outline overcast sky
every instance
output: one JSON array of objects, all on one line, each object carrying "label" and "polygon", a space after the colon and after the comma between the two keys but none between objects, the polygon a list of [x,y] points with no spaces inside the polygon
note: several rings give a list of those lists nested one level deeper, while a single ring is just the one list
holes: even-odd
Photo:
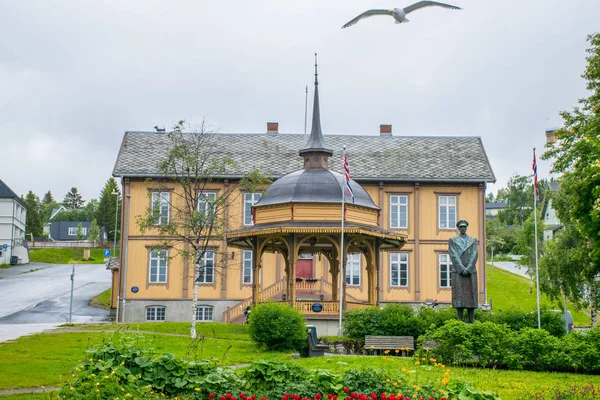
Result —
[{"label": "overcast sky", "polygon": [[[125,130],[152,130],[155,125],[170,127],[181,118],[198,125],[204,118],[221,132],[265,132],[267,121],[279,122],[280,133],[303,133],[305,86],[309,86],[309,116],[312,99],[314,53],[318,52],[322,126],[325,134],[379,134],[379,124],[393,124],[393,135],[424,136],[481,136],[498,182],[487,189],[496,193],[513,173],[531,174],[532,146],[542,153],[546,128],[561,125],[559,111],[571,109],[586,93],[583,78],[588,35],[599,30],[600,0],[452,0],[462,11],[431,7],[411,12],[408,24],[396,25],[391,17],[375,16],[345,30],[340,27],[366,9],[404,7],[412,2],[380,0],[226,1],[75,0],[67,1],[0,0],[0,133],[1,137],[0,178],[19,195],[32,190],[41,197],[49,190],[59,202],[73,185],[88,199],[97,198],[113,168]],[[549,162],[539,162],[539,178],[548,178]]]}]

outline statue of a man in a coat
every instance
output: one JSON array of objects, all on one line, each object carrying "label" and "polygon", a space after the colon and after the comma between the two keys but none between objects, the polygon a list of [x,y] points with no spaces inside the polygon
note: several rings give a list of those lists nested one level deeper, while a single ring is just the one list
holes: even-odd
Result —
[{"label": "statue of a man in a coat", "polygon": [[477,239],[466,234],[468,222],[464,220],[461,220],[456,224],[460,234],[449,239],[449,254],[452,264],[451,287],[452,285],[452,307],[457,309],[458,319],[462,321],[464,309],[467,308],[469,324],[474,321],[474,311],[478,306],[478,285],[476,265],[478,254],[478,250]]}]

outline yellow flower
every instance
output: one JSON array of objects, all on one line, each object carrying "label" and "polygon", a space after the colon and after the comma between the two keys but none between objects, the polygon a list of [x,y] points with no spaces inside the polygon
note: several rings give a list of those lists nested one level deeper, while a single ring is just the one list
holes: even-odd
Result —
[{"label": "yellow flower", "polygon": [[74,390],[74,388],[72,387],[70,387],[70,390]]},{"label": "yellow flower", "polygon": [[196,391],[200,391],[200,389],[198,388],[193,389]]},{"label": "yellow flower", "polygon": [[120,366],[124,366],[124,364],[126,363],[122,362],[121,361]]},{"label": "yellow flower", "polygon": [[445,378],[443,378],[441,383],[443,383],[441,384],[445,386],[449,383],[449,379]]},{"label": "yellow flower", "polygon": [[400,352],[399,351],[397,348],[395,351],[396,354]]},{"label": "yellow flower", "polygon": [[394,381],[393,386],[397,386],[397,382],[396,384]]},{"label": "yellow flower", "polygon": [[389,354],[390,350],[386,350],[385,349],[384,354],[388,355],[386,354]]},{"label": "yellow flower", "polygon": [[96,391],[96,393],[99,393],[100,392],[98,388]]},{"label": "yellow flower", "polygon": [[418,362],[417,360],[414,364],[417,366],[421,365],[420,364],[419,360]]},{"label": "yellow flower", "polygon": [[424,357],[423,356],[422,361],[426,361],[426,358]]},{"label": "yellow flower", "polygon": [[374,349],[374,346],[373,345],[369,348]]},{"label": "yellow flower", "polygon": [[100,382],[98,382],[97,381],[96,386],[99,386],[100,384]]},{"label": "yellow flower", "polygon": [[446,371],[443,375],[444,377],[448,377],[450,373],[448,372],[450,371]]},{"label": "yellow flower", "polygon": [[405,373],[406,373],[407,370],[404,368],[402,368],[402,372]]},{"label": "yellow flower", "polygon": [[89,359],[90,364],[92,361],[93,363],[93,359]]},{"label": "yellow flower", "polygon": [[386,382],[389,383],[390,381],[390,379],[386,379]]},{"label": "yellow flower", "polygon": [[398,379],[398,383],[402,383],[402,380]]},{"label": "yellow flower", "polygon": [[430,361],[435,363],[436,361],[436,359],[432,358],[430,358]]},{"label": "yellow flower", "polygon": [[445,369],[445,364],[444,366],[442,363],[441,368]]}]

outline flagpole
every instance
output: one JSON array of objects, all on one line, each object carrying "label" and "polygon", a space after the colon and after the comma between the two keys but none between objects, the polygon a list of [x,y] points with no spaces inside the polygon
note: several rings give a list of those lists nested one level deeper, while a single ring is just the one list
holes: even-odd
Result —
[{"label": "flagpole", "polygon": [[[346,188],[342,187],[342,200],[341,223],[341,229],[340,250],[339,281],[339,319],[338,336],[342,336],[343,332],[342,326],[343,292],[343,279],[345,278],[344,267],[344,224],[345,202],[345,194]],[[344,144],[343,149],[343,160],[345,160],[346,151],[346,147]]]},{"label": "flagpole", "polygon": [[534,175],[534,183],[533,187],[534,203],[534,232],[535,254],[535,262],[536,284],[537,315],[538,319],[538,329],[542,328],[541,327],[540,302],[539,278],[538,257],[538,249],[537,226],[537,193],[536,189],[537,179],[537,169],[535,153],[535,147],[533,148],[534,164],[533,162]]}]

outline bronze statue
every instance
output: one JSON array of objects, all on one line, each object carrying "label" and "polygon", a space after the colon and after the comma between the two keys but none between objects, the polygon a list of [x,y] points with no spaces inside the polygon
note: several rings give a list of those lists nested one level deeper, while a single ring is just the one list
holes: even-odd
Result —
[{"label": "bronze statue", "polygon": [[474,311],[478,306],[478,286],[476,264],[478,256],[478,250],[477,239],[466,234],[468,222],[464,220],[461,220],[456,224],[460,234],[449,239],[449,254],[452,264],[451,287],[452,285],[452,307],[457,309],[458,319],[462,320],[465,307],[468,313],[468,323],[474,322]]}]

